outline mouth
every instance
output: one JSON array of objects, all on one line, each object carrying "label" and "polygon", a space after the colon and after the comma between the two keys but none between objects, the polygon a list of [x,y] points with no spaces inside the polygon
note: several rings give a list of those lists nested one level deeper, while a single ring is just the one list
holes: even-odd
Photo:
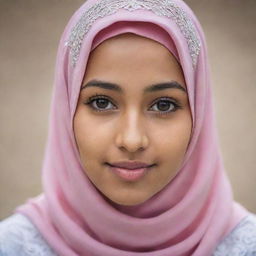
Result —
[{"label": "mouth", "polygon": [[109,164],[111,163],[106,163],[109,168],[109,170],[116,174],[118,176],[127,181],[136,181],[140,179],[144,176],[146,175],[146,174],[150,169],[156,165],[157,164],[149,164],[138,162],[118,162],[120,163],[115,163]]}]

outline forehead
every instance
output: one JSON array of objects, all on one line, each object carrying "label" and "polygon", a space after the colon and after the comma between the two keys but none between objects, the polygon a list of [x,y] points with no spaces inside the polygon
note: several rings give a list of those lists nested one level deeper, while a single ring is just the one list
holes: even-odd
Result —
[{"label": "forehead", "polygon": [[139,89],[154,84],[173,82],[176,82],[185,88],[186,86],[184,81],[182,69],[174,57],[166,47],[155,41],[147,38],[135,35],[131,33],[128,33],[116,36],[104,41],[92,51],[89,60],[84,78],[83,86],[93,80],[100,81],[104,81],[108,83],[120,85],[125,91],[129,88]]},{"label": "forehead", "polygon": [[129,72],[140,71],[141,75],[145,72],[147,75],[152,74],[163,74],[182,71],[180,66],[176,59],[172,54],[165,46],[154,40],[131,33],[127,33],[112,37],[104,41],[95,48],[90,54],[86,70],[87,74],[94,72],[101,72],[108,73],[111,71],[117,75],[118,72]]},{"label": "forehead", "polygon": [[102,55],[103,50],[105,54],[109,52],[112,55],[123,53],[124,54],[127,52],[131,53],[134,52],[140,55],[143,53],[140,51],[146,52],[148,56],[155,55],[156,51],[159,55],[160,52],[163,55],[170,55],[170,52],[165,46],[158,42],[149,38],[132,33],[122,33],[124,34],[117,35],[107,39],[100,43],[92,52],[92,53],[97,52],[101,52]]}]

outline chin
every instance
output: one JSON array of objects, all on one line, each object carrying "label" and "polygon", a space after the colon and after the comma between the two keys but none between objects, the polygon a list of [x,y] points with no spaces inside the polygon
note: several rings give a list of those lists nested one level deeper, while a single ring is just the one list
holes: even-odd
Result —
[{"label": "chin", "polygon": [[148,200],[148,198],[139,198],[137,197],[133,198],[129,198],[125,197],[123,198],[108,198],[112,201],[117,204],[125,206],[133,206],[141,204]]}]

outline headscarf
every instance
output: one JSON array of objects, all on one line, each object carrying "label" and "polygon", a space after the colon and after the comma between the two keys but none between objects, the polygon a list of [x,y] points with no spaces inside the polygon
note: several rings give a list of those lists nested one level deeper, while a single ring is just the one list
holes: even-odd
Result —
[{"label": "headscarf", "polygon": [[[45,239],[57,254],[63,256],[135,256],[139,255],[156,256],[202,256],[211,255],[218,244],[248,213],[245,209],[233,200],[232,191],[224,167],[220,151],[213,105],[205,38],[201,26],[193,13],[185,3],[179,0],[88,0],[74,13],[65,29],[59,44],[49,125],[49,132],[42,172],[43,194],[28,200],[26,204],[18,207],[16,211],[25,215],[33,222]],[[86,175],[81,162],[73,131],[73,119],[89,55],[94,48],[109,37],[128,32],[152,39],[164,45],[174,55],[181,65],[186,82],[193,124],[191,138],[182,164],[176,176],[159,192],[145,202],[135,206],[122,206],[109,201],[99,192]]]}]

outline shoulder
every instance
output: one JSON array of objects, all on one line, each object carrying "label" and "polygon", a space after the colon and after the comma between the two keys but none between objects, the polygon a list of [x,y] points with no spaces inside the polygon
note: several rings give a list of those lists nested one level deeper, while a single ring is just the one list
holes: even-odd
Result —
[{"label": "shoulder", "polygon": [[255,256],[256,254],[256,215],[252,214],[250,214],[250,215],[244,218],[233,230],[219,245],[216,250],[213,256],[226,256],[230,255],[235,256]]},{"label": "shoulder", "polygon": [[0,222],[0,256],[17,256],[15,255],[24,256],[56,256],[52,250],[47,244],[39,232],[29,219],[21,214],[15,214]]}]

